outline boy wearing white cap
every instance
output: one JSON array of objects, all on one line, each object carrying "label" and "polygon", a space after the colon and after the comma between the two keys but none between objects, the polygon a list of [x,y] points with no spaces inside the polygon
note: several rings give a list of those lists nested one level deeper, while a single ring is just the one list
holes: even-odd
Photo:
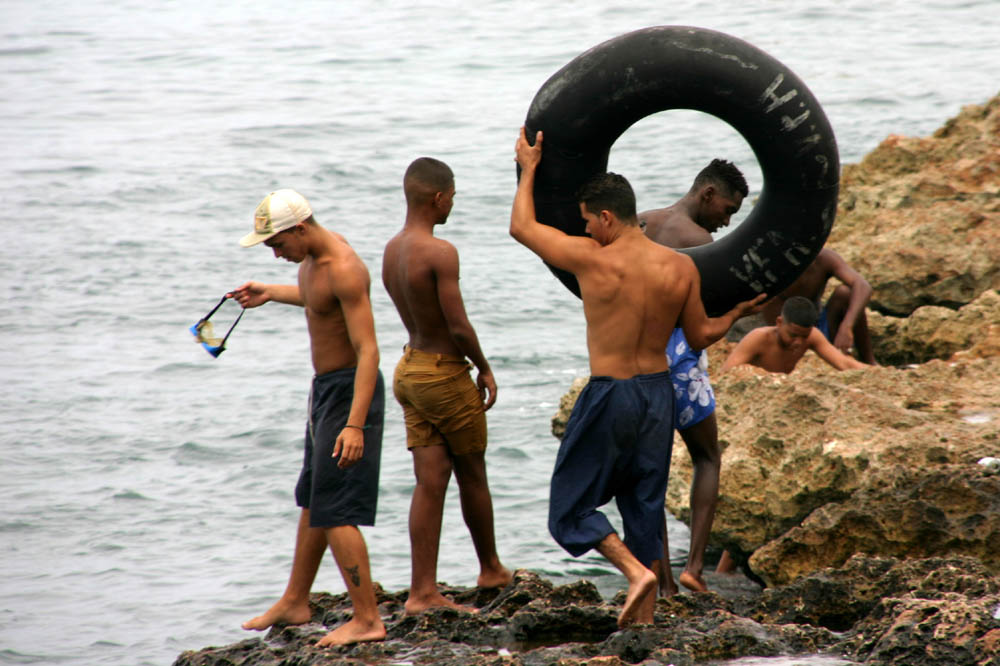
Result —
[{"label": "boy wearing white cap", "polygon": [[286,188],[269,194],[256,209],[254,231],[239,240],[244,248],[263,242],[279,257],[300,265],[297,286],[247,282],[230,294],[244,307],[257,307],[269,301],[301,306],[305,309],[315,375],[310,396],[309,418],[305,438],[305,458],[296,490],[296,502],[301,507],[292,572],[283,596],[265,613],[242,624],[244,629],[263,630],[275,624],[300,624],[310,621],[309,593],[327,545],[331,548],[344,580],[355,611],[352,619],[321,638],[318,646],[337,645],[384,639],[386,632],[377,608],[365,542],[357,525],[374,525],[376,508],[384,408],[384,391],[370,299],[370,278],[367,268],[343,237],[320,226],[313,218],[311,208],[302,194]]}]

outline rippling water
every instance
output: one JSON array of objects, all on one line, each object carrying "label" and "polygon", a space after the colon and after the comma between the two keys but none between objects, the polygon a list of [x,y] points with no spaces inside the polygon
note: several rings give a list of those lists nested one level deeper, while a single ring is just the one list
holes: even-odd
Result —
[{"label": "rippling water", "polygon": [[[440,234],[460,248],[466,305],[499,382],[499,402],[491,412],[489,461],[501,558],[510,566],[532,568],[552,577],[612,575],[600,558],[568,559],[545,531],[548,479],[556,448],[548,423],[564,388],[587,367],[580,307],[529,252],[510,240],[505,230],[514,189],[512,143],[536,89],[570,58],[605,39],[652,24],[700,25],[742,37],[781,60],[807,83],[831,119],[844,163],[857,161],[889,133],[926,135],[968,103],[981,103],[997,92],[1000,22],[993,2],[775,3],[624,3],[584,0],[569,7],[504,1],[455,9],[448,3],[254,3],[226,8],[187,0],[166,3],[11,1],[0,7],[5,39],[0,50],[0,142],[5,239],[0,254],[4,306],[0,310],[0,505],[0,663],[165,664],[182,650],[242,640],[239,622],[267,607],[283,589],[289,569],[296,512],[293,499],[310,371],[302,312],[275,304],[247,313],[220,360],[213,360],[192,342],[186,329],[226,291],[247,279],[289,282],[296,270],[260,248],[242,250],[235,241],[249,229],[252,208],[269,189],[295,186],[309,197],[320,222],[347,235],[370,267],[383,371],[390,374],[406,336],[378,279],[381,247],[403,222],[402,172],[414,157],[427,154],[446,160],[456,172],[458,195],[452,218]],[[635,183],[641,209],[664,205],[682,195],[696,170],[714,156],[735,158],[759,193],[761,176],[745,143],[727,126],[703,114],[674,111],[642,120],[615,145],[610,165]],[[413,477],[397,406],[389,399],[378,525],[366,531],[375,578],[392,591],[409,584],[406,516]],[[475,581],[475,558],[453,493],[448,501],[438,578],[465,586]],[[324,565],[315,589],[343,590],[334,566]],[[674,556],[683,557],[687,530],[672,522]]]}]

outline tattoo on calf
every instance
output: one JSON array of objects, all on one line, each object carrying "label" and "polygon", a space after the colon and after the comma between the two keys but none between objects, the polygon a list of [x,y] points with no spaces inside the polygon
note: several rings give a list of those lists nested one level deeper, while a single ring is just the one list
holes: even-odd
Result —
[{"label": "tattoo on calf", "polygon": [[356,587],[360,585],[361,582],[359,572],[359,567],[357,565],[350,567],[344,567],[349,576],[350,580]]}]

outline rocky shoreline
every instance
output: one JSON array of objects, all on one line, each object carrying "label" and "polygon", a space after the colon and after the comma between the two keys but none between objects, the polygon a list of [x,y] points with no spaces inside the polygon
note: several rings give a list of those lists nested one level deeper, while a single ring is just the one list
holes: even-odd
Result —
[{"label": "rocky shoreline", "polygon": [[[791,375],[774,375],[745,367],[720,376],[717,371],[732,343],[723,341],[709,349],[723,454],[722,483],[711,543],[732,553],[750,578],[709,579],[710,592],[657,600],[654,624],[619,630],[615,623],[624,595],[606,599],[589,580],[558,587],[530,571],[518,571],[512,584],[500,591],[447,590],[460,603],[478,607],[476,615],[441,609],[413,617],[402,614],[406,592],[378,592],[379,608],[388,629],[387,641],[323,650],[311,644],[350,615],[346,595],[313,594],[313,620],[307,625],[273,628],[265,637],[181,654],[174,666],[353,664],[696,664],[750,656],[828,654],[867,664],[987,665],[1000,663],[1000,472],[981,461],[1000,454],[1000,163],[1000,95],[983,105],[966,107],[929,138],[889,137],[858,164],[844,166],[837,220],[828,244],[869,280],[875,290],[868,314],[879,368],[836,373],[816,358],[805,358]],[[678,437],[667,495],[668,510],[687,522],[690,462]],[[577,381],[562,401],[552,430],[558,436],[583,381]]]},{"label": "rocky shoreline", "polygon": [[416,616],[403,615],[406,591],[388,594],[378,589],[379,609],[389,628],[386,641],[328,649],[313,646],[327,631],[349,617],[350,605],[346,595],[313,594],[313,618],[309,624],[273,628],[264,639],[253,638],[229,646],[182,653],[173,666],[368,664],[439,664],[443,666],[487,665],[666,664],[685,666],[741,657],[810,654],[838,655],[865,664],[993,664],[1000,655],[1000,580],[973,558],[932,558],[905,560],[855,555],[841,568],[818,571],[783,586],[761,590],[753,585],[736,585],[726,597],[712,591],[657,600],[654,624],[619,630],[616,623],[624,593],[607,602],[593,584],[586,580],[559,587],[533,573],[520,570],[509,587],[492,593],[452,587],[444,591],[461,603],[479,607],[477,614],[438,609]]}]

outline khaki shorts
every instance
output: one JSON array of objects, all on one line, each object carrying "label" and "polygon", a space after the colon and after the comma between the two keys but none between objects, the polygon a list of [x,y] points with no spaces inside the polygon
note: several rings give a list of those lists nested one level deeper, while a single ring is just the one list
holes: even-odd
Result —
[{"label": "khaki shorts", "polygon": [[404,412],[408,449],[426,446],[445,445],[454,456],[485,451],[487,440],[486,420],[482,400],[470,374],[471,364],[463,357],[423,352],[406,346],[394,374],[393,391]]}]

